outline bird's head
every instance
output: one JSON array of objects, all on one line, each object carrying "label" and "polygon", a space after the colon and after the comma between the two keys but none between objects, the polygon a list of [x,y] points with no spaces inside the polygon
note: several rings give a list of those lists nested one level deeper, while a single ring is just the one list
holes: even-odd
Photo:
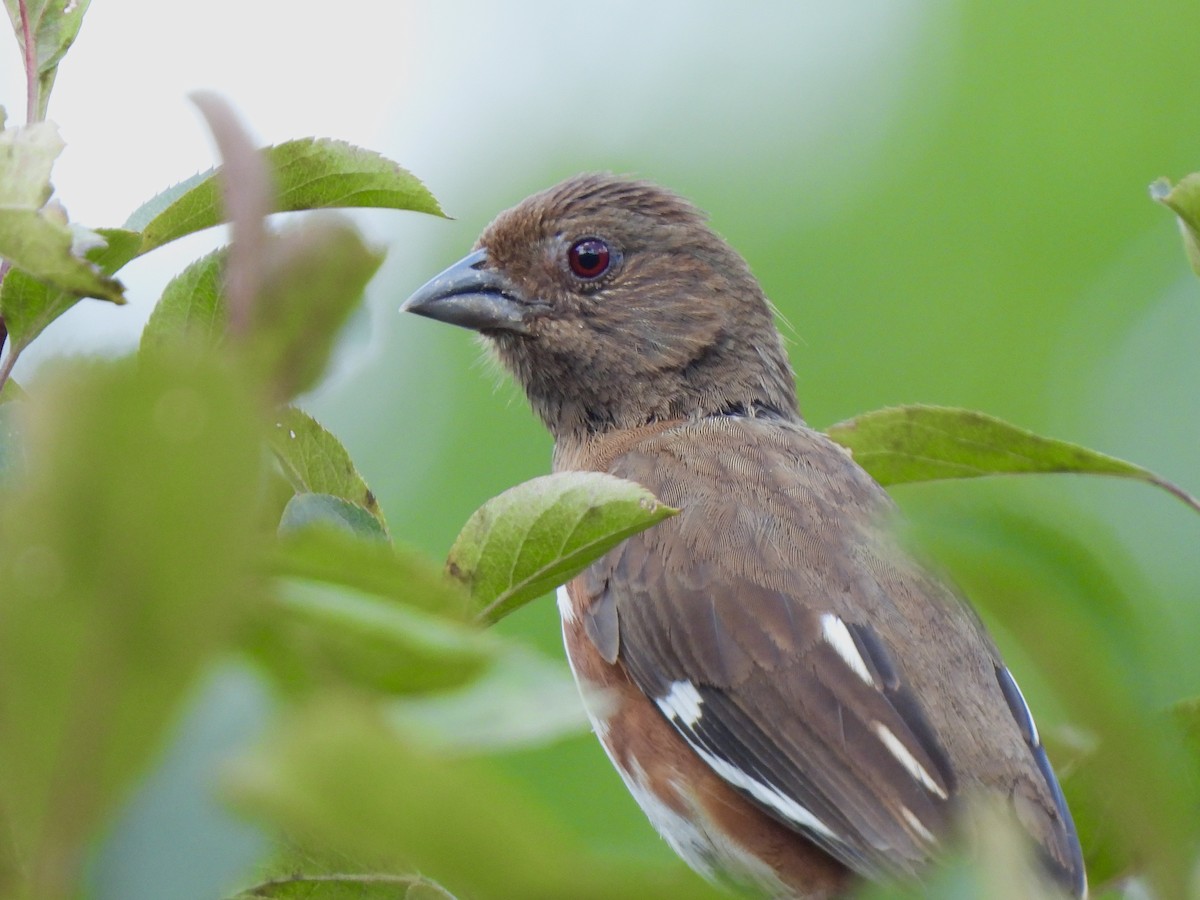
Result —
[{"label": "bird's head", "polygon": [[524,387],[536,412],[558,438],[639,426],[654,421],[694,418],[733,411],[797,416],[793,376],[768,303],[743,259],[708,226],[702,213],[682,198],[653,184],[607,175],[590,174],[573,177],[501,213],[485,230],[472,253],[421,287],[404,305],[405,310],[479,331],[492,342],[501,360]]}]

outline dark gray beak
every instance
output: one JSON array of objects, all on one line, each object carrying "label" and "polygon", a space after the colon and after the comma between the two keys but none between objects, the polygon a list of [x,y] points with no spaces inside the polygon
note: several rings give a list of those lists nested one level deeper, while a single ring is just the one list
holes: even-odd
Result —
[{"label": "dark gray beak", "polygon": [[487,250],[480,249],[463,258],[423,285],[401,307],[401,312],[410,312],[444,322],[482,332],[500,330],[523,334],[528,332],[524,318],[534,304],[525,301],[509,280],[497,270],[486,268]]}]

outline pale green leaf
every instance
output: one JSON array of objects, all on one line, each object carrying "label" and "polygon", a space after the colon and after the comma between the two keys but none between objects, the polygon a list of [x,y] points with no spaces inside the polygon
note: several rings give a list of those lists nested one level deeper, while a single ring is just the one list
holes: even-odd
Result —
[{"label": "pale green leaf", "polygon": [[14,392],[9,386],[15,383],[9,380],[0,393],[0,487],[10,478],[21,472],[26,464],[25,454],[21,438],[19,419],[22,411],[19,402],[15,402],[10,398]]},{"label": "pale green leaf", "polygon": [[387,535],[378,519],[364,508],[341,498],[326,494],[308,493],[297,493],[285,506],[279,528],[283,533],[320,524],[361,537],[386,541]]},{"label": "pale green leaf", "polygon": [[[6,311],[6,322],[15,346],[24,348],[52,322],[82,299],[78,294],[63,290],[36,279],[19,269],[11,271],[0,286],[0,311]],[[137,247],[140,243],[140,235],[118,229],[102,229],[95,232],[105,243],[90,248],[85,255],[89,261],[96,264],[104,275],[111,275],[135,256]]]},{"label": "pale green leaf", "polygon": [[319,526],[285,529],[266,561],[268,573],[346,586],[391,599],[424,610],[457,619],[465,618],[469,600],[461,586],[447,578],[442,570],[424,557],[409,549],[379,540],[374,533],[364,539],[345,528]]},{"label": "pale green leaf", "polygon": [[406,605],[347,588],[289,579],[280,584],[276,602],[266,611],[255,640],[256,650],[287,690],[311,689],[325,685],[351,686],[374,694],[402,694],[459,687],[475,678],[496,654],[497,644],[472,627],[422,612]]},{"label": "pale green leaf", "polygon": [[285,407],[277,412],[269,441],[284,473],[296,491],[333,495],[363,508],[377,518],[386,531],[386,524],[377,500],[355,467],[347,451],[338,439],[310,416],[295,407]]},{"label": "pale green leaf", "polygon": [[[124,303],[122,284],[107,275],[85,256],[86,251],[103,243],[98,234],[69,225],[65,211],[56,203],[48,203],[52,190],[49,179],[52,166],[63,146],[54,123],[41,122],[0,131],[0,255],[33,278],[75,297],[89,296]],[[27,321],[41,316],[41,306],[28,291],[20,295],[26,303],[15,307],[13,298],[0,294],[0,310],[9,326],[14,341],[21,345],[29,341]]]},{"label": "pale green leaf", "polygon": [[449,554],[447,570],[468,587],[479,620],[492,623],[563,583],[623,540],[676,513],[640,485],[602,473],[569,472],[540,477],[515,487],[486,502],[465,524]]},{"label": "pale green leaf", "polygon": [[273,824],[297,843],[352,858],[366,870],[401,873],[418,871],[457,894],[482,900],[521,898],[571,898],[575,900],[607,900],[614,897],[684,897],[701,900],[723,896],[679,864],[660,869],[588,852],[569,827],[555,820],[484,761],[424,748],[417,740],[406,740],[372,710],[339,697],[296,714],[259,749],[233,769],[229,783],[236,805],[259,819]]},{"label": "pale green leaf", "polygon": [[[515,644],[505,649],[479,678],[452,693],[396,698],[386,706],[388,718],[409,733],[419,734],[424,741],[457,752],[507,752],[523,749],[584,732],[590,727],[575,683],[562,659],[553,662]],[[587,702],[591,710],[603,709],[609,697],[594,691]]]},{"label": "pale green leaf", "polygon": [[883,485],[943,479],[977,477],[1000,474],[1065,473],[1110,475],[1140,480],[1162,488],[1200,512],[1200,502],[1175,485],[1135,464],[1071,443],[1043,437],[983,413],[955,408],[916,405],[883,409],[866,413],[828,428],[828,436],[851,451],[855,460]]},{"label": "pale green leaf", "polygon": [[36,394],[21,402],[27,452],[23,475],[0,498],[0,734],[0,805],[32,879],[27,896],[69,893],[62,883],[38,884],[35,879],[77,872],[95,829],[123,795],[131,780],[157,755],[164,730],[198,672],[231,634],[253,597],[249,554],[254,544],[261,461],[257,412],[232,374],[200,357],[183,356],[65,366],[43,379]]},{"label": "pale green leaf", "polygon": [[1156,181],[1149,187],[1152,198],[1166,206],[1176,214],[1183,240],[1186,253],[1193,270],[1200,276],[1200,173],[1194,173],[1186,176],[1177,184],[1173,186],[1164,178]]}]

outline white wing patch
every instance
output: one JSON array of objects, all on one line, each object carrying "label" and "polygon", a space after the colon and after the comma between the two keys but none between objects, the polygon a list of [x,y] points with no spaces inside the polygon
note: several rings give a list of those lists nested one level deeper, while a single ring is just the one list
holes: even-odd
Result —
[{"label": "white wing patch", "polygon": [[833,840],[839,840],[838,836],[811,812],[774,787],[751,776],[727,761],[710,753],[690,741],[689,746],[719,775],[731,784],[745,791],[761,803],[770,807],[794,823]]},{"label": "white wing patch", "polygon": [[576,620],[575,613],[565,584],[558,586],[556,593],[556,597],[557,605],[562,621],[567,624],[573,624]]},{"label": "white wing patch", "polygon": [[662,712],[670,719],[676,720],[689,728],[695,725],[701,718],[703,700],[694,684],[689,681],[683,680],[673,682],[665,695],[655,700]]},{"label": "white wing patch", "polygon": [[854,673],[870,686],[875,686],[874,680],[853,639],[844,621],[834,613],[823,613],[820,618],[823,638],[838,654]]},{"label": "white wing patch", "polygon": [[872,723],[872,728],[883,744],[889,751],[916,780],[928,790],[942,799],[948,799],[948,793],[932,778],[928,772],[886,725],[876,721]]},{"label": "white wing patch", "polygon": [[901,812],[905,820],[912,829],[925,841],[931,843],[935,843],[936,839],[934,835],[907,806],[901,806]]}]

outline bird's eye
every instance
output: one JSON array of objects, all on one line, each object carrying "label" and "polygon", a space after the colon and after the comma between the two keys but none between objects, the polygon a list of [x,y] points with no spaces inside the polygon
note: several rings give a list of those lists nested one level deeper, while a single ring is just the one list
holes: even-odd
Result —
[{"label": "bird's eye", "polygon": [[581,279],[590,280],[598,278],[608,270],[611,262],[611,254],[608,245],[602,240],[598,238],[585,238],[573,243],[568,252],[568,261],[572,272]]}]

